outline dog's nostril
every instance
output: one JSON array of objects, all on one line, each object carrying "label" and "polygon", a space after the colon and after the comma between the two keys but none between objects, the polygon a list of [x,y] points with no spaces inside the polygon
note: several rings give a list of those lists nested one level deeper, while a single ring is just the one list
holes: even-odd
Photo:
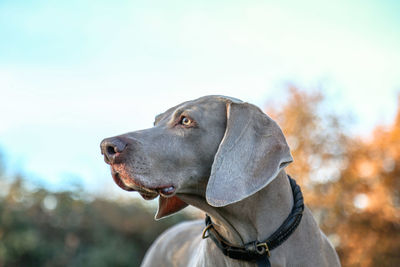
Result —
[{"label": "dog's nostril", "polygon": [[113,155],[117,153],[116,148],[117,147],[111,146],[107,146],[106,150],[107,148],[107,154],[109,155]]},{"label": "dog's nostril", "polygon": [[103,140],[100,145],[102,154],[104,155],[106,163],[111,164],[118,158],[120,153],[122,153],[125,148],[126,148],[128,144],[124,140],[117,137],[111,137],[113,138],[108,138]]}]

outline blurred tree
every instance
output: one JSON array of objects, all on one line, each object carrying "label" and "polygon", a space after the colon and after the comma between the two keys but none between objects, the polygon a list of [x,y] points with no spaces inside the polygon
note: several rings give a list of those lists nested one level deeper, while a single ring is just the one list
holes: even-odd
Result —
[{"label": "blurred tree", "polygon": [[133,200],[129,203],[96,198],[90,201],[85,201],[74,192],[68,192],[52,193],[44,189],[33,191],[26,190],[23,177],[16,177],[10,186],[7,194],[0,201],[0,266],[94,266],[98,267],[119,266],[139,266],[146,250],[154,240],[158,236],[167,228],[184,219],[185,215],[181,214],[156,222],[153,213],[146,208],[137,200]]},{"label": "blurred tree", "polygon": [[272,117],[277,120],[287,137],[295,161],[288,168],[288,173],[293,175],[301,184],[305,195],[306,202],[313,212],[322,229],[327,233],[339,253],[343,266],[400,266],[400,144],[400,108],[394,123],[387,127],[377,127],[369,140],[351,137],[345,132],[346,119],[326,110],[326,103],[321,92],[315,92],[307,93],[291,86],[286,103],[279,106],[268,106],[267,113]]},{"label": "blurred tree", "polygon": [[331,195],[336,199],[335,206],[339,205],[343,210],[335,228],[341,239],[340,251],[343,255],[343,260],[347,262],[349,266],[359,266],[361,258],[364,266],[400,266],[400,155],[400,105],[394,124],[387,126],[378,126],[368,140],[355,139],[348,149],[348,163],[341,173],[341,179],[334,185]]}]

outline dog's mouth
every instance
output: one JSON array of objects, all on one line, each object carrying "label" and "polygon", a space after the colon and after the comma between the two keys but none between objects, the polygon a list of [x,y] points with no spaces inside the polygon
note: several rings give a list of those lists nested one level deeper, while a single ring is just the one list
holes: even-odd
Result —
[{"label": "dog's mouth", "polygon": [[160,219],[164,217],[172,214],[186,207],[188,204],[183,201],[178,197],[176,195],[176,187],[173,185],[164,185],[151,188],[146,187],[140,184],[133,179],[130,174],[128,174],[123,166],[111,166],[112,177],[117,185],[124,190],[129,191],[136,191],[146,200],[150,200],[154,199],[159,196],[159,201],[158,210],[155,218]]},{"label": "dog's mouth", "polygon": [[139,184],[132,179],[124,176],[113,168],[111,168],[113,180],[119,187],[126,191],[136,191],[146,200],[150,200],[154,199],[160,195],[165,198],[168,198],[174,196],[176,189],[173,185],[168,185],[158,186],[153,188],[149,188]]}]

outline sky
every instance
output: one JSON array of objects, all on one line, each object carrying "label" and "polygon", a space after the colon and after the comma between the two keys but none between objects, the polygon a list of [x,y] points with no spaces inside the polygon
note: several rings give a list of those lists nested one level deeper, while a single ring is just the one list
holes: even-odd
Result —
[{"label": "sky", "polygon": [[400,1],[235,1],[119,0],[113,1],[95,0],[28,0],[22,1],[0,0],[0,147],[5,157],[8,172],[25,172],[29,178],[53,190],[61,190],[77,183],[94,192],[105,193],[114,186],[107,166],[100,155],[99,144],[103,138],[152,126],[154,116],[181,102],[209,94],[229,95],[263,107],[267,101],[282,100],[286,84],[295,84],[302,88],[321,88],[327,95],[330,103],[336,110],[351,112],[355,118],[351,128],[357,135],[370,131],[375,125],[392,122],[397,106],[397,97],[400,89]]}]

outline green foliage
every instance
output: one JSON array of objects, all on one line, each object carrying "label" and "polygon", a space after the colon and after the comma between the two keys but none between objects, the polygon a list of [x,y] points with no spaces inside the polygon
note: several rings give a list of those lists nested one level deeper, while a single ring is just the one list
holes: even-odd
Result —
[{"label": "green foliage", "polygon": [[[154,219],[154,211],[150,211],[142,205],[140,200],[133,199],[131,203],[96,198],[90,201],[84,200],[75,192],[68,192],[52,193],[44,189],[30,191],[25,188],[23,179],[17,178],[11,183],[7,194],[0,198],[0,266],[94,266],[98,267],[115,266],[139,266],[146,250],[158,235],[172,225],[184,219],[184,214],[179,214],[157,222]],[[4,179],[1,184],[5,184]]]}]

